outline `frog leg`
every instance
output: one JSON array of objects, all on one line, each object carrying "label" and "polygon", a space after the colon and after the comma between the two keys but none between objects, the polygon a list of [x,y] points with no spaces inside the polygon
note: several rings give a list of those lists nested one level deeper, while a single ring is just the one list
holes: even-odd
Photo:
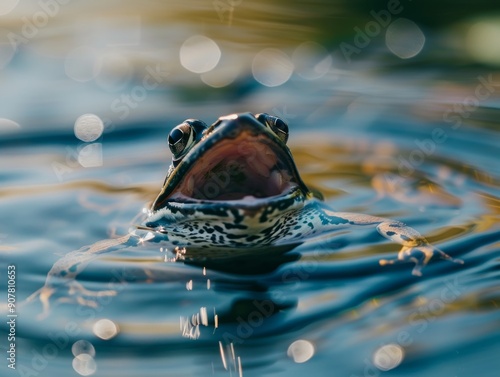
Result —
[{"label": "frog leg", "polygon": [[[403,245],[396,258],[390,260],[382,259],[378,262],[383,266],[388,264],[392,264],[409,261],[416,264],[411,273],[416,276],[422,276],[421,269],[435,256],[459,264],[463,264],[463,260],[455,259],[436,247],[431,245],[424,237],[414,229],[400,222],[388,220],[383,222],[376,226],[377,231],[386,238]],[[417,257],[417,252],[421,252],[423,256]]]},{"label": "frog leg", "polygon": [[[56,300],[62,303],[71,303],[76,302],[81,305],[96,308],[98,305],[95,300],[96,297],[113,296],[117,294],[117,290],[107,290],[95,291],[84,288],[83,285],[75,280],[69,280],[64,284],[68,286],[68,294],[74,297],[60,297]],[[38,319],[42,319],[46,318],[50,310],[50,299],[57,292],[56,285],[57,284],[49,283],[36,291],[27,298],[25,302],[30,302],[38,297],[42,305],[42,313],[38,314]],[[90,300],[84,297],[90,297]]]},{"label": "frog leg", "polygon": [[33,293],[25,300],[25,303],[30,302],[39,297],[40,301],[42,305],[42,313],[38,314],[38,319],[43,319],[47,316],[49,312],[50,302],[50,297],[55,293],[55,288],[45,285]]},{"label": "frog leg", "polygon": [[[118,292],[115,290],[106,290],[96,291],[87,289],[80,283],[75,280],[68,282],[69,287],[68,291],[69,297],[61,297],[57,300],[62,303],[77,303],[82,306],[88,306],[86,307],[96,308],[99,306],[95,299],[98,297],[104,297],[115,296]],[[46,310],[48,310],[48,301],[47,306]],[[43,315],[46,315],[44,311]]]},{"label": "frog leg", "polygon": [[[67,254],[53,265],[48,274],[46,280],[45,285],[27,298],[26,302],[32,301],[38,297],[42,305],[43,311],[40,317],[45,318],[49,312],[50,306],[50,299],[61,286],[69,287],[69,295],[74,295],[74,300],[83,305],[97,307],[96,302],[83,297],[98,297],[115,295],[116,291],[92,291],[85,288],[75,280],[76,276],[94,259],[100,254],[124,248],[131,244],[135,244],[139,241],[136,239],[132,242],[132,233],[118,238],[99,241],[93,244],[71,252]],[[69,297],[58,298],[59,302],[64,302],[73,301]]]},{"label": "frog leg", "polygon": [[72,294],[79,293],[83,295],[90,296],[112,296],[116,295],[116,291],[114,290],[104,290],[98,291],[86,289],[83,285],[75,280],[69,283],[69,294]]},{"label": "frog leg", "polygon": [[432,246],[419,232],[403,223],[399,221],[380,217],[353,213],[333,212],[326,210],[327,215],[348,220],[349,224],[356,225],[374,225],[379,234],[388,239],[403,246],[398,254],[397,258],[389,260],[383,259],[379,261],[380,265],[384,265],[405,262],[414,262],[415,266],[412,271],[413,275],[418,276],[422,275],[421,269],[430,261],[433,256],[437,256],[445,260],[460,264],[463,264],[463,260],[455,259],[436,247]]}]

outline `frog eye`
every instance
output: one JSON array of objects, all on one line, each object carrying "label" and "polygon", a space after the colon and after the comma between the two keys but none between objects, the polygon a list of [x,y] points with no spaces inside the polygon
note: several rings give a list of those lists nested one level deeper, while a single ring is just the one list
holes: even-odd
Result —
[{"label": "frog eye", "polygon": [[195,143],[201,139],[203,132],[207,127],[205,123],[201,121],[193,119],[189,119],[172,129],[168,137],[168,144],[171,151],[174,156],[174,161],[181,159],[191,148]]},{"label": "frog eye", "polygon": [[267,113],[257,114],[256,118],[262,123],[267,126],[271,128],[271,129],[276,135],[282,141],[286,144],[289,134],[289,130],[288,126],[285,121],[280,118],[266,114]]}]

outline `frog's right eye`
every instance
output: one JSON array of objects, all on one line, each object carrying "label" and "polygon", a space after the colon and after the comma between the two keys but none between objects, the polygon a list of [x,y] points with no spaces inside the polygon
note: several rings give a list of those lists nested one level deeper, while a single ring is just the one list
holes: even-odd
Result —
[{"label": "frog's right eye", "polygon": [[168,137],[168,145],[174,157],[174,161],[180,160],[191,148],[194,145],[201,139],[203,132],[208,126],[202,121],[191,119],[189,119],[172,129]]},{"label": "frog's right eye", "polygon": [[194,140],[193,131],[189,125],[185,123],[177,126],[169,133],[168,140],[169,147],[175,158],[181,156],[186,149]]},{"label": "frog's right eye", "polygon": [[289,133],[289,129],[287,124],[280,118],[270,115],[266,113],[256,114],[256,119],[265,125],[269,127],[282,142],[286,144],[288,139]]}]

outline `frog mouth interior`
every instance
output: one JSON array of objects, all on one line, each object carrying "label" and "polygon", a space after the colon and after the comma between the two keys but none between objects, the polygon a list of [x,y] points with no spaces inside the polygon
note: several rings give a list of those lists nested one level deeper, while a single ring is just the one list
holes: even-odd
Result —
[{"label": "frog mouth interior", "polygon": [[262,135],[252,135],[245,132],[234,139],[225,139],[220,141],[200,156],[198,158],[182,180],[172,192],[169,200],[183,200],[187,199],[221,201],[245,199],[249,197],[254,198],[263,198],[282,195],[299,185],[295,179],[293,163],[283,150],[266,136]]}]

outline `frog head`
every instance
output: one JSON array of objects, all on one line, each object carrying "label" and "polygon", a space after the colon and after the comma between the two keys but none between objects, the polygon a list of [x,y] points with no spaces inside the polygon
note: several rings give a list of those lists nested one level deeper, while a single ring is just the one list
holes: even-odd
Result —
[{"label": "frog head", "polygon": [[232,217],[235,223],[242,222],[248,216],[259,222],[266,221],[269,216],[299,207],[311,194],[299,175],[290,151],[286,144],[289,131],[288,126],[282,119],[266,114],[253,115],[248,113],[223,116],[210,126],[199,120],[189,119],[172,129],[168,137],[168,142],[173,158],[161,191],[151,207],[149,221],[150,225],[157,226],[161,223],[172,223],[180,220],[221,217]]}]

